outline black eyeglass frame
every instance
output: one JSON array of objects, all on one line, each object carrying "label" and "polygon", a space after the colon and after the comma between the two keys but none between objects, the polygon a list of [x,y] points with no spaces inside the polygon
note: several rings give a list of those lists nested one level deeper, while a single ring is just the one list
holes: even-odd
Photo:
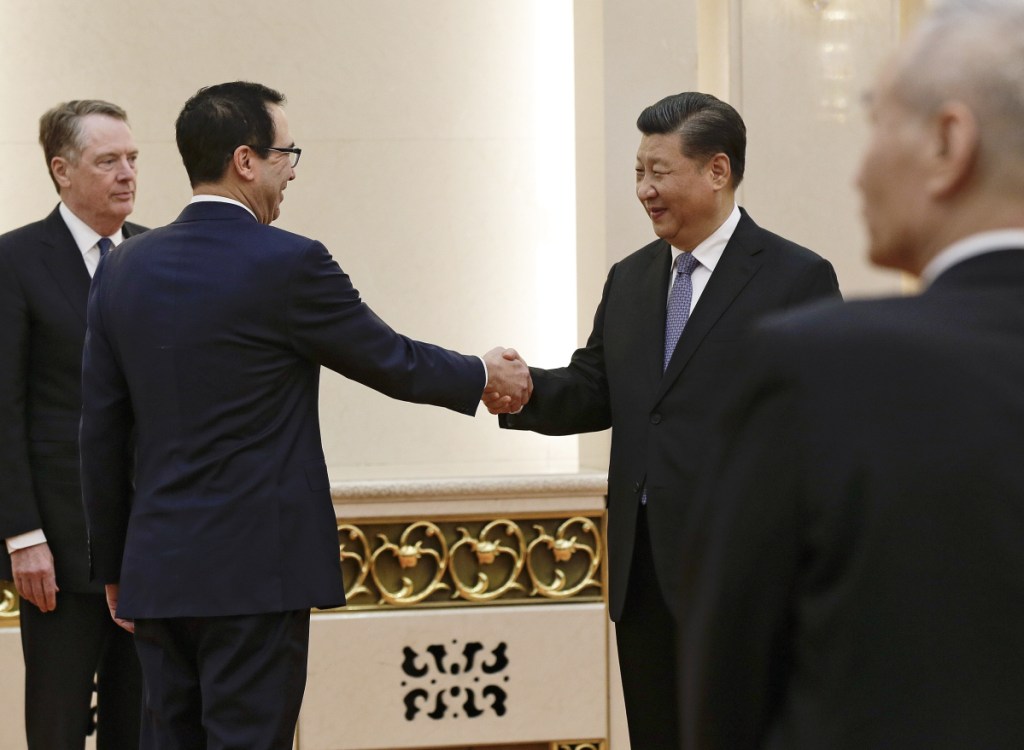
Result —
[{"label": "black eyeglass frame", "polygon": [[267,147],[267,151],[272,151],[294,155],[290,166],[293,168],[297,167],[302,153],[302,149],[297,147]]}]

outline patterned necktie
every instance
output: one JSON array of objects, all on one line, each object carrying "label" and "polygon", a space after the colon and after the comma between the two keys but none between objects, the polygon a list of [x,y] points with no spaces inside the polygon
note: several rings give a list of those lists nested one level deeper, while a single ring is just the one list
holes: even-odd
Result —
[{"label": "patterned necktie", "polygon": [[112,240],[108,237],[102,237],[98,240],[97,245],[99,249],[101,259],[106,255],[113,246]]},{"label": "patterned necktie", "polygon": [[682,332],[688,320],[693,292],[691,274],[700,263],[689,253],[684,251],[676,260],[675,281],[672,287],[667,307],[665,333],[665,340],[663,370],[667,369],[669,362]]}]

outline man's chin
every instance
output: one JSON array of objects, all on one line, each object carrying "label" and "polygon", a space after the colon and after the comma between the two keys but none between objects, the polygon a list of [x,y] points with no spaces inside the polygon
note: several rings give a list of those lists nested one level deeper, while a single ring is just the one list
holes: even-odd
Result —
[{"label": "man's chin", "polygon": [[134,201],[119,201],[114,204],[111,209],[111,215],[116,216],[124,220],[134,211]]}]

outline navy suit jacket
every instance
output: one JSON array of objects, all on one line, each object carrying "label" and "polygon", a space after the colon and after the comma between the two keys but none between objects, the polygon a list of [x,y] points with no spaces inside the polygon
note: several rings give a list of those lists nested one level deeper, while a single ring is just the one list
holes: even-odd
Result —
[{"label": "navy suit jacket", "polygon": [[689,747],[701,750],[961,750],[1015,750],[1024,747],[1024,328],[1024,249],[990,252],[951,266],[922,295],[810,308],[766,323],[745,365],[743,394],[730,418],[702,508],[708,558],[701,575],[688,648]]},{"label": "navy suit jacket", "polygon": [[[0,539],[42,528],[54,558],[57,585],[66,592],[97,592],[101,587],[90,581],[88,548],[79,477],[78,428],[81,411],[81,358],[86,329],[86,305],[91,280],[81,252],[57,207],[46,218],[0,236],[0,483]],[[10,560],[0,540],[0,578],[11,579]],[[143,232],[146,228],[126,222],[121,229],[126,238]]]},{"label": "navy suit jacket", "polygon": [[699,478],[706,463],[709,444],[727,402],[747,331],[762,315],[839,293],[834,271],[827,261],[810,251],[757,226],[744,210],[741,219],[687,323],[667,369],[663,372],[664,333],[671,260],[671,246],[659,239],[612,266],[587,344],[573,354],[569,367],[550,370],[531,368],[535,391],[521,413],[500,418],[503,426],[552,434],[567,434],[612,428],[608,494],[610,616],[617,620],[623,611],[633,551],[637,514],[642,492],[646,487],[653,556],[664,600],[678,605],[681,578],[680,545]]},{"label": "navy suit jacket", "polygon": [[[129,618],[255,614],[344,604],[336,526],[318,420],[318,383],[321,364],[394,398],[446,407],[472,416],[486,381],[481,360],[400,336],[371,311],[322,243],[259,223],[239,205],[206,202],[190,204],[174,223],[126,243],[101,263],[92,287],[83,368],[83,484],[94,573],[103,582],[120,582],[119,615]],[[137,429],[137,460],[134,490],[123,460],[133,426]]]}]

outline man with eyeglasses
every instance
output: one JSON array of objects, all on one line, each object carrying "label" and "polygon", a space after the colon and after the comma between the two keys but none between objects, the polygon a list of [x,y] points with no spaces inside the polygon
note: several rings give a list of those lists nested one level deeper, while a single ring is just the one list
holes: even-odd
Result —
[{"label": "man with eyeglasses", "polygon": [[[345,604],[335,517],[318,423],[318,383],[321,364],[394,398],[474,414],[485,388],[499,392],[514,407],[528,400],[532,387],[527,368],[512,352],[496,348],[479,359],[401,336],[374,314],[324,246],[314,240],[268,226],[277,216],[300,153],[291,136],[281,94],[257,83],[233,82],[202,89],[187,102],[176,123],[177,142],[195,195],[176,222],[127,243],[99,269],[89,301],[89,335],[83,359],[83,484],[95,575],[105,584],[112,616],[135,636],[146,689],[142,736],[144,748],[236,747],[251,750],[290,749],[305,684],[310,610]],[[126,467],[132,430],[138,431],[135,483]]]},{"label": "man with eyeglasses", "polygon": [[[20,627],[25,669],[25,723],[29,750],[80,750],[95,723],[99,750],[138,748],[140,676],[131,637],[110,623],[102,585],[90,581],[87,538],[79,478],[78,425],[81,407],[80,374],[88,289],[101,255],[144,228],[125,221],[135,206],[137,148],[123,108],[101,100],[77,100],[59,104],[40,117],[39,138],[60,203],[46,218],[0,236],[0,474],[0,536],[6,540],[0,558],[0,578],[13,581],[20,596]],[[94,683],[97,695],[97,717],[90,715]]]}]

